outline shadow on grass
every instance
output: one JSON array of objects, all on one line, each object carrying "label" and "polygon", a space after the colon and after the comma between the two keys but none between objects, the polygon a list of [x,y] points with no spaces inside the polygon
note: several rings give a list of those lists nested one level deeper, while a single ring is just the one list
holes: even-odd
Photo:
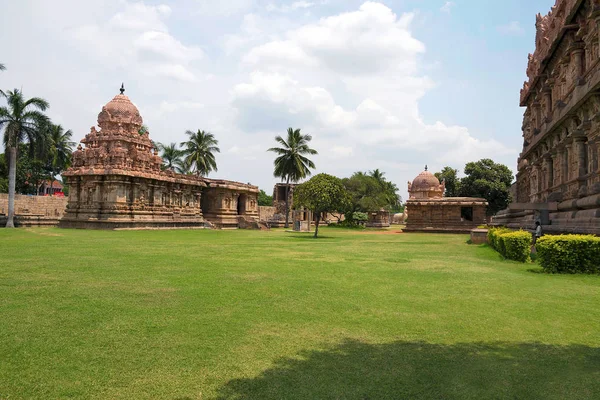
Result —
[{"label": "shadow on grass", "polygon": [[555,346],[536,343],[483,343],[443,345],[414,342],[397,342],[386,344],[370,344],[348,339],[340,345],[324,351],[306,351],[293,358],[279,359],[272,368],[264,371],[258,377],[228,381],[219,391],[219,399],[453,399],[585,399],[600,398],[600,349],[579,345]]}]

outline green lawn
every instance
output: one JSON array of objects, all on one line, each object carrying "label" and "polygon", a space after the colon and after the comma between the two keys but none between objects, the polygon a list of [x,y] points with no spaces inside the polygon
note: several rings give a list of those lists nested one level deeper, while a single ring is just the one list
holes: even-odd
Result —
[{"label": "green lawn", "polygon": [[89,231],[52,229],[0,230],[0,399],[40,398],[147,399],[399,399],[600,399],[600,276],[555,276],[539,273],[537,266],[504,261],[488,247],[467,245],[465,235],[377,234],[323,228],[321,239],[280,231]]}]

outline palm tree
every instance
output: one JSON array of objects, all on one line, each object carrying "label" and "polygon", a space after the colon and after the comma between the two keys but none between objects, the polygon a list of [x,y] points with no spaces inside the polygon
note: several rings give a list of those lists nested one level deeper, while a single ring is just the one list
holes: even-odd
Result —
[{"label": "palm tree", "polygon": [[53,185],[56,175],[60,174],[62,171],[70,166],[72,150],[76,143],[71,141],[72,131],[68,130],[65,132],[62,126],[58,124],[49,124],[47,134],[48,148],[47,146],[49,164],[51,173],[50,194],[52,194]]},{"label": "palm tree", "polygon": [[286,208],[286,215],[285,228],[289,227],[289,181],[296,182],[311,175],[310,168],[315,169],[315,164],[304,155],[317,155],[317,151],[309,147],[309,143],[312,139],[312,135],[302,135],[300,129],[295,130],[290,127],[287,131],[287,141],[280,136],[276,136],[275,139],[282,147],[275,147],[267,150],[279,155],[274,161],[274,176],[282,178],[286,181],[286,196],[285,200]]},{"label": "palm tree", "polygon": [[386,181],[385,176],[384,178],[385,172],[380,171],[379,169],[375,169],[375,170],[369,172],[369,174],[371,177],[375,179],[381,184]]},{"label": "palm tree", "polygon": [[8,149],[9,159],[9,197],[7,227],[14,227],[14,206],[15,194],[16,172],[17,148],[20,142],[28,142],[31,153],[35,150],[36,143],[43,139],[45,133],[42,128],[48,124],[48,119],[42,112],[46,110],[49,106],[48,102],[44,99],[35,97],[30,99],[25,99],[19,89],[5,93],[1,93],[0,96],[5,98],[7,102],[7,106],[0,107],[0,130],[4,127],[4,135],[3,140],[5,149]]},{"label": "palm tree", "polygon": [[397,193],[398,189],[397,185],[392,182],[386,180],[385,176],[385,172],[380,171],[378,168],[374,170],[369,172],[369,176],[375,179],[379,184],[384,192],[384,196],[385,200],[391,207],[395,207],[399,206],[401,202],[401,198]]},{"label": "palm tree", "polygon": [[215,157],[213,153],[219,153],[218,140],[216,140],[213,134],[200,130],[193,132],[188,130],[186,133],[189,137],[188,141],[182,143],[184,157],[184,163],[188,165],[199,175],[206,176],[212,171],[217,171],[217,167]]},{"label": "palm tree", "polygon": [[161,157],[163,161],[163,167],[166,169],[173,169],[177,167],[180,160],[183,155],[183,151],[178,148],[177,143],[173,142],[167,145],[157,142],[156,147],[161,153]]},{"label": "palm tree", "polygon": [[174,166],[175,171],[180,174],[188,175],[192,175],[193,173],[192,169],[189,163],[187,163],[184,159],[180,158],[181,159],[176,160]]}]

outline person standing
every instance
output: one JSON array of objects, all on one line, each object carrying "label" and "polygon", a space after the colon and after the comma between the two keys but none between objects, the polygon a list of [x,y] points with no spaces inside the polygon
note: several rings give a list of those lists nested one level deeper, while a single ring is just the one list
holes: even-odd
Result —
[{"label": "person standing", "polygon": [[534,234],[534,239],[533,244],[535,245],[537,241],[542,235],[542,229],[541,225],[539,221],[536,221],[536,226]]}]

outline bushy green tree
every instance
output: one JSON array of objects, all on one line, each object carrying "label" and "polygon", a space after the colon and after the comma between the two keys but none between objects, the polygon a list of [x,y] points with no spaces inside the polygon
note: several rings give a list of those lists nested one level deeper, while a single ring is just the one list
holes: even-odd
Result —
[{"label": "bushy green tree", "polygon": [[358,212],[365,212],[376,211],[382,209],[390,210],[400,206],[400,197],[397,193],[397,188],[395,184],[386,180],[384,176],[385,174],[377,169],[367,174],[362,172],[356,172],[349,178],[344,178],[342,181],[349,195],[350,200],[344,212],[346,224],[351,224],[355,223],[354,216]]},{"label": "bushy green tree", "polygon": [[331,175],[322,173],[315,176],[306,182],[295,188],[294,195],[294,202],[296,206],[305,207],[313,212],[316,218],[316,223],[314,237],[318,237],[319,222],[323,213],[343,212],[347,207],[349,201],[349,197],[341,179]]},{"label": "bushy green tree", "polygon": [[261,206],[272,206],[273,204],[273,197],[268,195],[265,191],[261,189],[258,196],[258,205]]},{"label": "bushy green tree", "polygon": [[483,159],[476,162],[467,163],[465,167],[465,177],[461,179],[460,186],[460,195],[464,197],[474,197],[485,198],[489,204],[487,211],[487,215],[494,215],[499,211],[506,208],[510,202],[510,188],[513,178],[512,172],[507,166],[497,163],[490,159]]},{"label": "bushy green tree", "polygon": [[458,170],[447,166],[442,169],[442,172],[437,172],[434,174],[440,182],[445,181],[445,197],[455,197],[459,196],[460,190],[460,178],[458,178]]},{"label": "bushy green tree", "polygon": [[[51,172],[46,161],[31,155],[26,144],[20,144],[17,152],[18,154],[15,177],[15,194],[27,194],[32,195],[37,194],[37,190],[42,181],[48,178]],[[6,153],[0,154],[0,193],[8,193],[8,179],[9,165]]]},{"label": "bushy green tree", "polygon": [[290,127],[287,131],[287,136],[285,140],[280,136],[275,137],[276,142],[282,147],[276,147],[266,150],[275,153],[279,156],[274,161],[274,176],[286,180],[285,212],[285,228],[289,227],[289,182],[297,182],[311,175],[311,169],[315,169],[315,163],[305,156],[310,155],[316,155],[319,153],[308,145],[313,137],[307,134],[303,135],[300,129],[294,129]]}]

